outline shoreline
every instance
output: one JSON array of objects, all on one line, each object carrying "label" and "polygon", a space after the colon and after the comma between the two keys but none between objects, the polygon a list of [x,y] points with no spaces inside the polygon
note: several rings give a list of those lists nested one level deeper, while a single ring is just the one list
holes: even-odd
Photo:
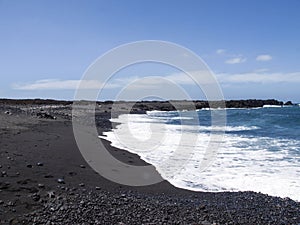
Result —
[{"label": "shoreline", "polygon": [[[94,172],[83,159],[76,145],[72,131],[72,124],[70,118],[70,106],[66,105],[60,108],[47,109],[46,104],[41,104],[38,109],[28,112],[20,109],[31,105],[18,104],[2,103],[0,107],[0,118],[2,123],[0,136],[1,154],[0,201],[0,224],[21,223],[31,224],[36,223],[45,224],[49,221],[58,224],[79,224],[83,222],[87,223],[102,224],[116,223],[131,224],[169,223],[188,224],[280,224],[284,222],[291,224],[300,224],[300,203],[287,198],[283,199],[253,192],[197,192],[176,188],[166,181],[154,185],[143,187],[131,187],[117,184],[107,180]],[[115,148],[110,145],[109,141],[103,140],[104,144],[114,156],[122,161],[136,165],[142,165],[146,163],[137,155],[124,150]],[[97,112],[101,119],[96,121],[99,133],[111,129],[109,105],[104,106]],[[46,115],[51,115],[57,119],[42,117]],[[54,197],[50,195],[55,191]],[[5,113],[11,111],[11,115]],[[78,213],[82,216],[78,219]]]},{"label": "shoreline", "polygon": [[[294,201],[300,203],[299,199],[297,194],[291,195],[291,192],[283,192],[286,193],[290,193],[285,195],[283,194],[279,194],[277,195],[273,193],[264,191],[265,190],[246,189],[241,188],[231,189],[226,189],[222,187],[218,190],[199,189],[188,186],[183,185],[180,183],[169,180],[169,181],[171,185],[176,187],[177,188],[186,190],[194,192],[215,193],[226,192],[249,192],[247,191],[265,194],[274,197],[278,197],[283,199],[286,198],[290,198]],[[107,138],[107,134],[103,134],[98,137],[102,140],[109,141],[113,147],[119,148],[121,149],[122,147],[117,140],[119,138],[115,139],[109,134],[108,134],[110,138]],[[148,164],[150,164],[156,167],[156,161],[153,162],[154,164],[151,163],[151,159],[149,161],[145,155],[141,154],[141,160],[145,161]],[[130,152],[132,154],[140,154],[135,151],[136,150],[132,150],[125,148],[122,150]],[[250,108],[252,109],[273,108],[273,106],[272,105],[268,105],[263,107],[257,108]],[[298,108],[299,107],[295,105],[293,106],[286,106],[282,105],[284,106],[274,106],[274,108],[283,107],[294,107]],[[231,109],[236,109],[241,110],[246,108],[228,108]],[[117,125],[122,122],[117,122],[113,121],[112,124],[117,124]],[[168,112],[166,111],[158,111],[157,109],[157,112]],[[162,176],[164,175],[158,171],[158,173]],[[200,110],[210,110],[204,108]],[[112,129],[107,132],[113,132]],[[183,179],[189,181],[194,181],[187,179]]]}]

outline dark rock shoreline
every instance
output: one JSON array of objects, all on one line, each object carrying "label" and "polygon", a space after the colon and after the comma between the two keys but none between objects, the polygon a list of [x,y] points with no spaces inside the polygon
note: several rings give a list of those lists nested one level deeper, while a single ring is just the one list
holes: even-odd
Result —
[{"label": "dark rock shoreline", "polygon": [[[218,107],[225,103],[226,108],[247,108],[262,107],[265,105],[294,105],[291,101],[284,102],[273,99],[262,100],[258,99],[249,99],[247,100],[235,100],[217,101],[213,101],[209,102],[204,100],[196,100],[192,101],[196,109],[199,109],[212,107],[215,105]],[[20,105],[18,106],[25,105],[33,105],[38,106],[47,105],[51,106],[52,105],[58,105],[65,106],[73,104],[73,101],[56,100],[48,99],[0,99],[0,105]],[[174,110],[174,106],[171,105],[169,101],[138,101],[134,103],[134,108],[138,110],[163,110],[167,111]],[[122,104],[132,103],[134,102],[128,101],[120,101],[116,102],[110,101],[105,101],[103,102],[97,102],[98,104],[107,105],[111,105],[115,103]],[[177,103],[183,107],[191,103],[191,101],[181,100],[174,100],[173,102]],[[82,103],[89,103],[89,101],[82,101]]]},{"label": "dark rock shoreline", "polygon": [[[142,187],[131,187],[117,184],[107,180],[92,170],[82,157],[75,142],[72,129],[71,117],[72,101],[40,100],[6,100],[0,99],[0,220],[0,224],[204,224],[300,224],[300,203],[287,198],[281,198],[253,192],[226,192],[214,193],[194,192],[177,188],[166,181],[154,185]],[[137,102],[131,110],[126,102],[117,102],[118,114],[128,110],[134,113],[143,113],[148,110],[171,110],[175,109],[167,102]],[[113,102],[98,102],[96,111],[97,125],[100,132],[111,129],[112,125],[109,120]],[[136,165],[146,165],[137,155],[112,147],[108,141],[102,141],[106,148],[119,160]],[[240,100],[236,101],[226,101],[226,107],[261,107],[265,105],[283,105],[283,103],[275,100]],[[195,101],[196,108],[208,108],[207,101]],[[187,101],[180,101],[178,105],[182,105],[182,109],[187,105]],[[84,116],[89,117],[89,113],[83,112]]]}]

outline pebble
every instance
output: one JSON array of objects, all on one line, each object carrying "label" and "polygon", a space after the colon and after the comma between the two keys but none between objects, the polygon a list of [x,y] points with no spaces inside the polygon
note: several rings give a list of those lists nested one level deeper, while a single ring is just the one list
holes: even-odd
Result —
[{"label": "pebble", "polygon": [[39,188],[45,188],[45,185],[40,183],[38,185]]},{"label": "pebble", "polygon": [[59,178],[58,180],[57,178],[57,182],[61,184],[65,184],[65,182],[63,178]]},{"label": "pebble", "polygon": [[11,201],[10,200],[7,204],[7,206],[14,206],[14,203]]},{"label": "pebble", "polygon": [[80,165],[80,168],[86,168],[86,166],[84,165]]},{"label": "pebble", "polygon": [[43,166],[43,163],[42,162],[38,162],[37,165],[38,166]]},{"label": "pebble", "polygon": [[53,175],[49,174],[48,174],[43,177],[45,178],[53,178]]},{"label": "pebble", "polygon": [[54,191],[51,191],[47,192],[49,198],[55,198],[55,192]]},{"label": "pebble", "polygon": [[[53,197],[45,203],[45,207],[40,208],[33,214],[22,217],[27,219],[25,224],[34,224],[32,223],[47,224],[47,220],[54,224],[159,224],[197,224],[201,225],[242,224],[297,224],[300,219],[300,204],[291,200],[285,200],[251,192],[235,193],[220,193],[213,195],[211,193],[203,194],[199,194],[199,200],[185,195],[171,196],[167,194],[136,194],[132,192],[121,192],[93,191],[83,192],[79,188],[74,195],[70,196],[69,192],[60,194],[57,198]],[[124,202],[126,198],[128,201]],[[258,206],[264,205],[264,207]]]},{"label": "pebble", "polygon": [[79,186],[84,187],[86,185],[84,183],[80,183]]},{"label": "pebble", "polygon": [[78,174],[77,173],[72,171],[70,171],[69,174],[70,176],[74,176]]},{"label": "pebble", "polygon": [[197,208],[200,210],[203,210],[207,207],[205,205],[201,205]]},{"label": "pebble", "polygon": [[39,194],[35,193],[32,195],[31,196],[34,201],[36,201],[40,200],[41,196]]}]

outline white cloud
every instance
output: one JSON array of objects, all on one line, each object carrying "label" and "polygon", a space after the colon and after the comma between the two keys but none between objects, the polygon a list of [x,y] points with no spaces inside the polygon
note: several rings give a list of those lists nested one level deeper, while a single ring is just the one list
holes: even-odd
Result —
[{"label": "white cloud", "polygon": [[152,90],[163,89],[167,89],[168,85],[170,85],[168,81],[168,79],[161,77],[150,76],[148,77],[144,77],[140,79],[135,80],[124,85],[125,88],[126,86],[126,89],[139,91],[142,90]]},{"label": "white cloud", "polygon": [[191,71],[193,72],[188,72],[188,74],[184,73],[185,72],[178,73],[174,73],[170,75],[165,77],[165,78],[178,84],[185,85],[191,85],[195,84],[195,81],[193,79],[193,78],[197,78],[197,80],[203,84],[205,84],[212,83],[213,81],[211,78],[210,72],[206,71]]},{"label": "white cloud", "polygon": [[225,53],[227,51],[224,49],[217,49],[216,52],[217,54],[221,55]]},{"label": "white cloud", "polygon": [[250,73],[232,74],[227,74],[225,73],[216,75],[219,81],[219,82],[224,83],[280,83],[284,82],[291,83],[296,83],[294,82],[300,83],[300,72],[288,73],[266,73],[248,72]]},{"label": "white cloud", "polygon": [[[66,80],[50,79],[47,79],[43,80],[39,80],[31,83],[15,84],[12,85],[13,89],[20,90],[70,90],[74,90],[78,88],[80,83],[80,85],[81,89],[98,89],[102,87],[103,87],[103,85],[100,81],[96,81],[90,80],[91,81],[85,80],[81,80],[83,81],[77,80]],[[108,85],[107,88],[114,88],[115,85]]]},{"label": "white cloud", "polygon": [[165,89],[170,85],[172,84],[177,85],[196,85],[196,82],[192,79],[195,78],[202,84],[210,84],[214,82],[215,81],[211,76],[210,72],[206,71],[192,71],[187,74],[183,72],[175,73],[165,76],[149,76],[137,78],[138,77],[131,78],[131,77],[120,79],[119,78],[117,83],[122,84],[122,88],[127,86],[131,90],[136,90]]},{"label": "white cloud", "polygon": [[259,73],[261,73],[269,71],[269,69],[267,68],[260,68],[262,69],[258,69],[254,70],[254,72]]},{"label": "white cloud", "polygon": [[267,54],[261,54],[263,55],[258,55],[256,58],[257,61],[268,61],[272,60],[272,56]]},{"label": "white cloud", "polygon": [[[75,90],[81,82],[81,89],[98,89],[102,88],[106,89],[123,88],[131,84],[130,89],[139,90],[164,88],[164,85],[169,81],[179,85],[196,85],[195,81],[188,75],[185,73],[181,72],[179,73],[174,73],[167,76],[152,76],[146,77],[147,79],[142,80],[143,77],[130,76],[128,77],[118,78],[104,85],[99,81],[62,80],[52,79],[35,81],[35,82],[24,84],[13,84],[11,88],[18,90],[34,91],[35,90]],[[294,83],[300,83],[300,72],[288,73],[271,73],[264,69],[260,70],[257,70],[253,72],[233,74],[223,73],[216,74],[216,78],[220,83],[225,84],[252,83],[279,83],[283,82]],[[209,72],[201,71],[194,71],[188,73],[201,81],[201,84],[212,84],[214,81]]]},{"label": "white cloud", "polygon": [[[36,90],[74,90],[78,88],[80,83],[81,89],[98,89],[103,88],[107,89],[118,88],[122,88],[131,83],[142,78],[147,77],[151,77],[142,82],[137,83],[132,86],[140,89],[145,88],[155,88],[155,86],[162,85],[168,80],[174,83],[184,85],[191,85],[196,83],[193,80],[188,74],[181,72],[178,73],[174,73],[166,76],[142,76],[144,77],[131,76],[113,79],[105,85],[99,81],[95,80],[68,80],[50,79],[40,80],[29,83],[16,83],[12,85],[12,88],[16,90],[25,90],[29,91]],[[188,73],[192,76],[196,77],[201,80],[201,83],[211,83],[212,81],[209,73],[205,71],[193,71]],[[164,78],[159,80],[157,77]]]},{"label": "white cloud", "polygon": [[245,62],[247,59],[241,56],[237,57],[236,57],[226,60],[225,63],[230,64],[237,64]]}]

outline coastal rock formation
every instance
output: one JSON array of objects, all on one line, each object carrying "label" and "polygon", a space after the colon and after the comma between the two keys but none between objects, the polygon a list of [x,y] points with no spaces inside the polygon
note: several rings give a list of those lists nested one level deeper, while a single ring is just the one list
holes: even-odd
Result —
[{"label": "coastal rock formation", "polygon": [[295,105],[290,101],[288,101],[284,103],[284,105],[289,106]]}]

